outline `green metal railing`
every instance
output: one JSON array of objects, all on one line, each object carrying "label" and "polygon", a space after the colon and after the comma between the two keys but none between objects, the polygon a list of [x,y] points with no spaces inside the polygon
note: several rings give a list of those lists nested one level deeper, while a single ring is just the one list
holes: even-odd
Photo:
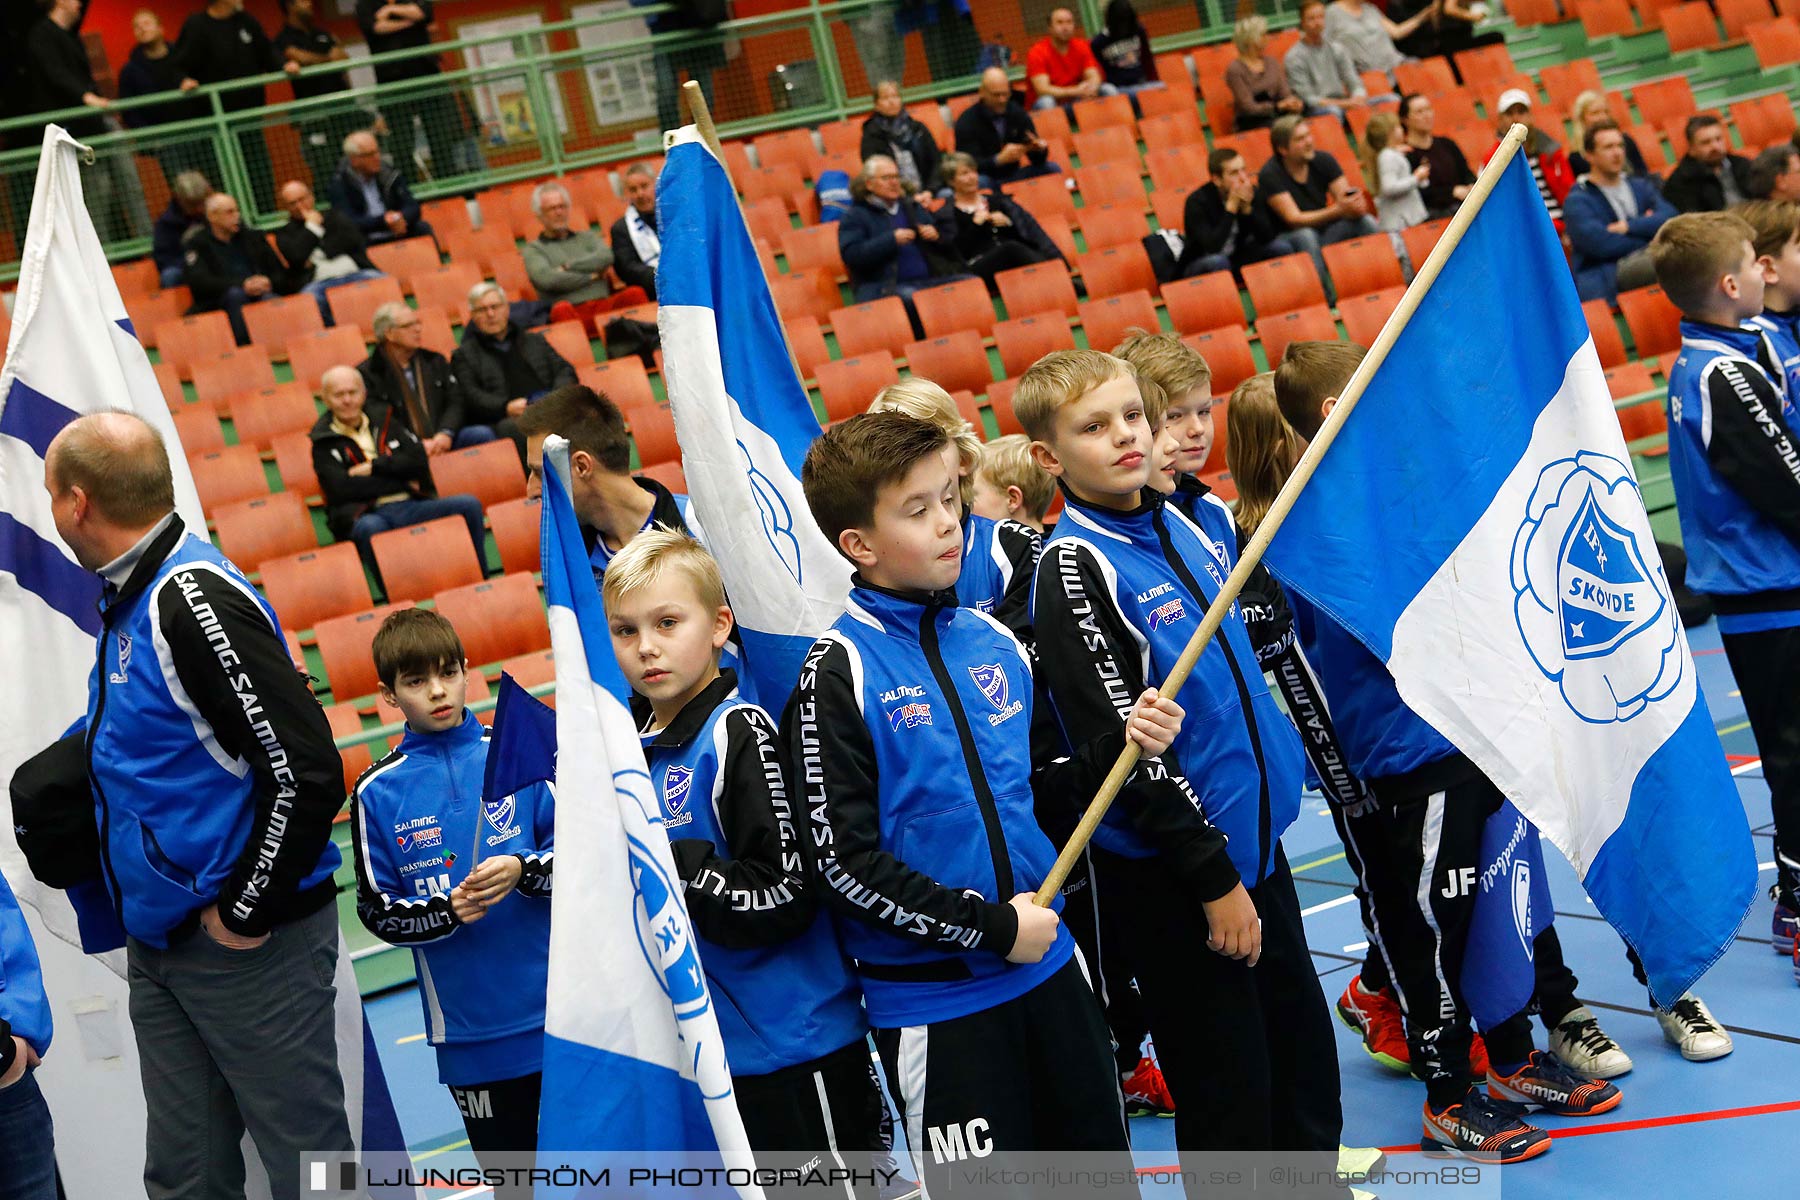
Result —
[{"label": "green metal railing", "polygon": [[[35,131],[52,122],[83,131],[95,157],[82,171],[89,204],[109,256],[118,261],[148,251],[152,221],[167,204],[167,183],[181,170],[200,170],[216,186],[237,196],[247,221],[265,227],[278,222],[273,190],[288,179],[309,179],[322,200],[346,133],[375,127],[421,198],[456,195],[496,184],[658,154],[662,129],[677,122],[675,97],[682,74],[711,83],[721,134],[736,137],[842,119],[868,110],[870,75],[902,72],[906,43],[894,32],[895,0],[813,0],[809,6],[726,23],[712,30],[644,36],[640,22],[672,10],[660,4],[476,36],[305,69],[302,78],[452,55],[459,66],[435,75],[237,111],[227,109],[230,93],[286,82],[282,72],[115,102],[106,112],[120,118],[181,99],[204,102],[208,115],[140,130],[91,131],[96,122],[117,123],[86,106],[0,122],[0,138],[25,143],[0,155],[0,279],[15,278],[39,152]],[[1020,0],[1018,24],[998,30],[978,2],[975,34],[925,40],[929,83],[905,89],[909,102],[971,91],[980,44],[1006,35],[1019,75],[1026,48],[1059,0]],[[1226,36],[1238,9],[1222,0],[1138,0],[1160,52]],[[1277,26],[1292,22],[1296,0],[1258,0]],[[1085,29],[1100,29],[1104,0],[1077,0]]]}]

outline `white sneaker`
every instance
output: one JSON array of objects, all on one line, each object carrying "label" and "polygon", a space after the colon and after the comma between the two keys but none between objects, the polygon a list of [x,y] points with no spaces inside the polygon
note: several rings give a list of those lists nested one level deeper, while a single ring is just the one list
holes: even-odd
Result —
[{"label": "white sneaker", "polygon": [[1634,1065],[1631,1059],[1615,1041],[1603,1031],[1593,1013],[1585,1005],[1571,1010],[1549,1034],[1549,1049],[1577,1073],[1596,1079],[1610,1079],[1630,1072]]},{"label": "white sneaker", "polygon": [[1376,1147],[1348,1147],[1340,1144],[1337,1170],[1340,1175],[1360,1179],[1366,1179],[1382,1169],[1386,1163],[1386,1157],[1383,1151]]},{"label": "white sneaker", "polygon": [[1686,993],[1667,1009],[1657,1009],[1656,1016],[1666,1040],[1678,1048],[1685,1059],[1697,1062],[1714,1060],[1730,1054],[1735,1046],[1730,1034],[1718,1023],[1702,1000],[1691,993]]}]

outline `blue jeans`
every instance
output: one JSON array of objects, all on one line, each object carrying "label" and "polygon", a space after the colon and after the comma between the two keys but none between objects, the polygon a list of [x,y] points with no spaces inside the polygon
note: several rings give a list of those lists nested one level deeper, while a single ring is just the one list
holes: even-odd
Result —
[{"label": "blue jeans", "polygon": [[[1050,96],[1038,96],[1032,106],[1033,110],[1047,110],[1065,102]],[[1100,84],[1098,95],[1107,96],[1119,94],[1120,90],[1116,85],[1104,82]],[[1066,103],[1072,104],[1076,101],[1071,100]]]},{"label": "blue jeans", "polygon": [[462,517],[467,524],[478,562],[486,566],[483,508],[478,499],[466,493],[435,498],[396,500],[378,506],[356,518],[350,534],[366,563],[373,566],[372,539],[380,533],[450,516]]},{"label": "blue jeans", "polygon": [[233,285],[224,293],[219,306],[227,314],[236,342],[240,346],[249,345],[251,340],[243,315],[243,307],[270,298],[275,294],[272,289],[260,296],[252,297],[248,296],[241,285]]},{"label": "blue jeans", "polygon": [[318,306],[324,324],[329,328],[335,323],[327,298],[327,293],[331,288],[377,279],[384,275],[380,270],[364,270],[360,269],[349,274],[325,280],[311,282],[302,286],[301,291],[313,297]]},{"label": "blue jeans", "polygon": [[[1300,252],[1302,248],[1289,233],[1276,236],[1260,248],[1258,252],[1245,258],[1244,263],[1261,261]],[[1224,253],[1203,255],[1189,264],[1182,272],[1182,278],[1190,278],[1222,270],[1233,269],[1233,263]]]},{"label": "blue jeans", "polygon": [[159,272],[159,282],[161,287],[165,289],[176,287],[183,283],[185,276],[185,270],[183,266],[177,266],[162,268]]},{"label": "blue jeans", "polygon": [[58,1193],[51,1114],[35,1078],[35,1069],[29,1069],[16,1083],[0,1091],[0,1130],[5,1130],[5,1152],[0,1154],[0,1200],[56,1200]]},{"label": "blue jeans", "polygon": [[462,428],[453,435],[453,449],[462,449],[491,442],[498,436],[492,427],[485,425],[469,425]]}]

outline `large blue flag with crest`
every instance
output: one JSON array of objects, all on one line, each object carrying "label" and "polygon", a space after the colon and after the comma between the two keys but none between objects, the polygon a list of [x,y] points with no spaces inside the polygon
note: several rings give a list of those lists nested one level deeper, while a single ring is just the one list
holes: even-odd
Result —
[{"label": "large blue flag with crest", "polygon": [[[539,1140],[543,1151],[597,1157],[596,1166],[616,1166],[639,1154],[680,1154],[742,1170],[752,1166],[748,1142],[736,1105],[726,1056],[652,782],[626,702],[627,687],[614,658],[601,600],[567,490],[568,443],[553,435],[544,446],[541,555],[556,669],[556,859]],[[760,1189],[750,1185],[739,1194],[760,1198]]]},{"label": "large blue flag with crest", "polygon": [[1607,386],[1554,230],[1522,153],[1511,161],[1369,385],[1269,548],[1268,561],[1279,577],[1348,629],[1387,665],[1405,702],[1468,755],[1575,867],[1597,908],[1640,954],[1658,1003],[1673,1002],[1723,953],[1752,901],[1757,872],[1748,824],[1703,696]]},{"label": "large blue flag with crest", "polygon": [[737,198],[721,164],[691,125],[675,133],[657,189],[662,246],[657,279],[664,372],[695,521],[721,569],[738,628],[740,690],[746,698],[779,715],[795,685],[806,650],[844,610],[851,568],[813,522],[799,483],[805,452],[821,430],[787,348],[785,336]]}]

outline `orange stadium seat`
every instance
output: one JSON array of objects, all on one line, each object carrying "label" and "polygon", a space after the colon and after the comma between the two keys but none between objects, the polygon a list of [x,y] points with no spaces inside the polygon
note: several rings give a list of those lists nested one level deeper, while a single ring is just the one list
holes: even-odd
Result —
[{"label": "orange stadium seat", "polygon": [[[319,621],[312,630],[324,669],[326,681],[334,700],[341,702],[359,699],[376,692],[379,680],[370,652],[372,640],[385,619],[392,612],[414,606],[410,599]],[[466,642],[470,632],[458,626],[458,632]]]},{"label": "orange stadium seat", "polygon": [[211,406],[197,403],[184,405],[171,413],[177,438],[184,455],[190,457],[222,449],[226,445],[219,417]]},{"label": "orange stadium seat", "polygon": [[155,332],[156,344],[162,361],[172,364],[183,380],[192,379],[194,364],[209,361],[236,348],[236,343],[228,318],[224,312],[216,311],[182,317],[162,323]]},{"label": "orange stadium seat", "polygon": [[1162,332],[1151,293],[1144,290],[1134,290],[1083,302],[1079,307],[1080,322],[1089,348],[1110,352],[1135,328],[1151,333]]},{"label": "orange stadium seat", "polygon": [[1377,233],[1323,247],[1323,255],[1339,298],[1357,296],[1397,286],[1403,286],[1405,281],[1400,262],[1387,233]]},{"label": "orange stadium seat", "polygon": [[391,277],[384,277],[332,288],[328,296],[335,323],[339,327],[351,327],[360,331],[365,342],[373,339],[372,321],[375,311],[386,303],[405,303],[399,281]]},{"label": "orange stadium seat", "polygon": [[262,562],[261,581],[265,596],[281,618],[283,627],[302,631],[313,628],[319,621],[368,608],[373,605],[363,567],[355,546],[348,541]]},{"label": "orange stadium seat", "polygon": [[457,348],[457,340],[446,312],[438,307],[422,305],[414,310],[420,324],[421,347],[442,355],[447,359],[452,356]]},{"label": "orange stadium seat", "polygon": [[287,344],[294,380],[317,393],[323,373],[334,366],[360,364],[367,356],[367,345],[361,332],[353,326],[340,325],[294,338]]},{"label": "orange stadium seat", "polygon": [[1547,64],[1540,69],[1539,76],[1546,94],[1552,103],[1564,111],[1572,110],[1575,101],[1583,91],[1605,91],[1604,85],[1593,58],[1580,58],[1561,63]]},{"label": "orange stadium seat", "polygon": [[443,589],[482,580],[483,572],[470,539],[468,527],[462,518],[453,516],[440,518],[376,534],[371,541],[371,549],[389,601],[424,599]]},{"label": "orange stadium seat", "polygon": [[[512,677],[515,682],[528,689],[556,681],[553,651],[546,649],[509,658],[500,663],[502,673]],[[553,691],[539,698],[546,704],[554,707],[555,695]]]},{"label": "orange stadium seat", "polygon": [[996,318],[993,302],[984,284],[978,279],[966,279],[917,291],[912,299],[927,337],[935,337],[965,329],[972,330],[985,338],[991,334]]},{"label": "orange stadium seat", "polygon": [[1039,218],[1039,223],[1045,234],[1056,247],[1066,261],[1072,261],[1078,253],[1073,232],[1069,223],[1064,217],[1054,215]]},{"label": "orange stadium seat", "polygon": [[1265,357],[1272,369],[1277,366],[1288,344],[1300,340],[1337,340],[1337,330],[1328,305],[1319,304],[1267,318],[1258,319],[1257,329],[1262,341]]},{"label": "orange stadium seat", "polygon": [[286,433],[308,433],[319,418],[319,410],[310,392],[301,384],[290,382],[274,385],[234,397],[231,403],[230,412],[239,444],[253,445],[260,451],[270,450],[274,437]]},{"label": "orange stadium seat", "polygon": [[1653,381],[1649,365],[1643,362],[1631,362],[1607,369],[1605,375],[1610,393],[1615,401],[1629,398],[1656,390]]},{"label": "orange stadium seat", "polygon": [[209,513],[216,507],[269,494],[270,490],[260,457],[252,445],[234,445],[189,456],[189,463],[203,510]]},{"label": "orange stadium seat", "polygon": [[445,453],[430,459],[431,477],[439,495],[466,494],[475,496],[485,508],[502,501],[523,498],[526,488],[526,479],[516,448],[510,439],[502,438],[491,442]]},{"label": "orange stadium seat", "polygon": [[1723,44],[1712,8],[1702,0],[1692,0],[1687,3],[1676,4],[1660,11],[1661,25],[1671,53],[1714,48]]},{"label": "orange stadium seat", "polygon": [[459,195],[440,199],[424,201],[421,205],[422,218],[430,225],[438,238],[448,241],[473,232],[473,225],[466,200]]},{"label": "orange stadium seat", "polygon": [[539,330],[561,357],[572,365],[578,367],[591,364],[595,361],[591,342],[583,325],[577,320],[556,321]]},{"label": "orange stadium seat", "polygon": [[1158,228],[1185,234],[1185,207],[1189,194],[1186,190],[1177,188],[1162,190],[1154,184],[1150,195],[1152,211],[1156,219]]},{"label": "orange stadium seat", "polygon": [[452,262],[461,262],[478,266],[488,277],[492,277],[496,265],[503,260],[516,257],[518,252],[517,243],[505,219],[495,224],[486,224],[481,228],[452,240],[449,247],[449,256]]},{"label": "orange stadium seat", "polygon": [[[149,293],[124,296],[124,302],[127,316],[140,343],[148,349],[157,348],[157,330],[161,325],[180,319],[191,303],[186,287]],[[263,305],[252,305],[250,310]]]},{"label": "orange stadium seat", "polygon": [[1557,23],[1564,19],[1559,7],[1558,0],[1509,0],[1507,11],[1512,20],[1521,27],[1536,25]]},{"label": "orange stadium seat", "polygon": [[633,355],[609,360],[602,363],[588,363],[577,367],[577,378],[584,385],[604,393],[622,410],[656,406],[656,401],[647,372],[641,360]]},{"label": "orange stadium seat", "polygon": [[1073,136],[1073,151],[1085,167],[1107,162],[1120,162],[1134,169],[1139,162],[1137,142],[1133,131],[1125,126],[1116,125],[1078,131]]},{"label": "orange stadium seat", "polygon": [[821,364],[816,374],[820,399],[829,422],[837,422],[865,411],[876,393],[882,388],[898,381],[899,376],[893,359],[889,354],[877,352]]},{"label": "orange stadium seat", "polygon": [[1312,305],[1325,303],[1325,294],[1312,259],[1306,253],[1295,253],[1247,265],[1242,269],[1243,278],[1259,323],[1266,317],[1292,311]]},{"label": "orange stadium seat", "polygon": [[994,416],[1000,437],[1024,432],[1011,403],[1017,382],[1016,378],[991,383],[987,395],[989,406]]},{"label": "orange stadium seat", "polygon": [[896,295],[833,310],[828,318],[837,340],[840,354],[845,358],[874,353],[899,354],[913,337],[912,327],[904,302]]},{"label": "orange stadium seat", "polygon": [[438,592],[435,598],[435,607],[461,634],[469,662],[477,665],[497,662],[514,656],[549,649],[550,637],[544,606],[531,573],[522,572]]},{"label": "orange stadium seat", "polygon": [[[1616,410],[1622,432],[1627,443],[1667,435],[1667,417],[1662,402],[1645,401]],[[1668,453],[1666,442],[1655,446],[1639,448],[1636,452],[1647,456],[1658,457]]]},{"label": "orange stadium seat", "polygon": [[1000,322],[995,326],[994,335],[996,348],[1000,356],[1005,374],[1010,378],[1019,376],[1042,356],[1054,351],[1076,349],[1076,344],[1069,323],[1059,312],[1045,311]]},{"label": "orange stadium seat", "polygon": [[1216,394],[1226,394],[1244,380],[1258,373],[1246,330],[1237,324],[1222,327],[1185,336],[1182,340],[1206,360],[1212,372],[1211,389]]},{"label": "orange stadium seat", "polygon": [[791,213],[798,210],[793,196],[806,189],[799,168],[785,163],[774,166],[752,169],[740,174],[734,168],[733,181],[746,201],[775,198],[781,199]]},{"label": "orange stadium seat", "polygon": [[779,242],[789,270],[819,270],[829,272],[833,278],[845,276],[846,272],[840,252],[836,222],[829,223],[783,231]]},{"label": "orange stadium seat", "polygon": [[1049,262],[999,271],[994,278],[1009,317],[1054,310],[1071,317],[1076,316],[1078,301],[1068,266],[1061,262]]},{"label": "orange stadium seat", "polygon": [[771,278],[768,283],[779,314],[785,319],[806,315],[813,316],[822,323],[828,321],[831,311],[841,304],[841,295],[835,281],[825,272],[792,270],[785,274]]},{"label": "orange stadium seat", "polygon": [[811,129],[789,129],[754,137],[751,142],[758,160],[764,167],[777,166],[785,163],[794,166],[806,180],[814,178],[815,166],[821,155],[813,141]]},{"label": "orange stadium seat", "polygon": [[1118,127],[1134,133],[1136,124],[1130,97],[1122,94],[1106,96],[1100,96],[1078,101],[1069,107],[1075,125],[1079,130],[1092,131],[1097,129]]},{"label": "orange stadium seat", "polygon": [[830,353],[818,320],[810,315],[790,319],[783,322],[788,343],[802,379],[813,379],[818,364],[830,360]]},{"label": "orange stadium seat", "polygon": [[1089,250],[1097,250],[1141,241],[1150,231],[1144,211],[1140,205],[1123,204],[1089,206],[1079,210],[1082,231]]},{"label": "orange stadium seat", "polygon": [[1247,323],[1242,302],[1231,271],[1219,271],[1163,284],[1162,296],[1167,314],[1176,332],[1186,334],[1231,325],[1243,326]]},{"label": "orange stadium seat", "polygon": [[1640,360],[1679,350],[1681,342],[1679,327],[1680,312],[1658,287],[1653,286],[1620,293],[1618,297],[1619,305],[1633,338],[1635,354]]},{"label": "orange stadium seat", "polygon": [[318,543],[313,523],[302,497],[297,492],[282,491],[249,500],[221,506],[211,513],[221,551],[245,572],[256,572],[264,560],[300,553],[317,547]]},{"label": "orange stadium seat", "polygon": [[234,399],[244,394],[275,385],[275,377],[266,348],[253,344],[223,352],[193,364],[192,376],[197,400],[209,405],[221,414],[226,413]]},{"label": "orange stadium seat", "polygon": [[1349,340],[1365,347],[1371,346],[1403,297],[1405,289],[1399,285],[1341,300],[1338,307],[1339,315]]},{"label": "orange stadium seat", "polygon": [[[429,237],[413,237],[370,246],[368,252],[370,258],[381,271],[396,278],[404,291],[411,293],[414,288],[414,282],[419,276],[434,273],[440,269],[441,263],[436,243]],[[335,289],[332,296],[335,313]]]},{"label": "orange stadium seat", "polygon": [[1421,268],[1448,224],[1448,219],[1438,219],[1408,228],[1401,235],[1409,258],[1416,269]]},{"label": "orange stadium seat", "polygon": [[1137,290],[1154,293],[1158,287],[1153,267],[1143,245],[1136,241],[1093,251],[1078,257],[1077,264],[1089,297],[1097,299]]},{"label": "orange stadium seat", "polygon": [[1640,23],[1645,30],[1666,29],[1665,18],[1669,9],[1677,5],[1681,0],[1633,0]]},{"label": "orange stadium seat", "polygon": [[1073,222],[1077,217],[1077,210],[1067,189],[1065,175],[1035,177],[1002,186],[1002,192],[1040,221],[1058,217]]},{"label": "orange stadium seat", "polygon": [[[339,750],[342,763],[343,784],[346,795],[351,791],[360,775],[372,765],[374,758],[374,748],[380,745],[384,755],[387,749],[378,742],[356,744]],[[345,702],[324,706],[329,728],[334,739],[360,733],[363,728],[362,718],[355,704]]]},{"label": "orange stadium seat", "polygon": [[1413,62],[1403,62],[1394,67],[1394,77],[1402,93],[1425,93],[1435,97],[1440,93],[1454,91],[1459,86],[1448,59],[1440,57],[1432,57]]},{"label": "orange stadium seat", "polygon": [[1785,15],[1773,20],[1756,22],[1746,29],[1746,36],[1753,48],[1760,68],[1767,70],[1800,62],[1800,24],[1794,17]]},{"label": "orange stadium seat", "polygon": [[521,256],[516,253],[495,259],[492,271],[493,280],[504,292],[510,301],[537,299],[537,295]]},{"label": "orange stadium seat", "polygon": [[1594,299],[1583,302],[1582,309],[1603,368],[1611,368],[1623,365],[1627,362],[1627,354],[1610,307],[1604,299]]},{"label": "orange stadium seat", "polygon": [[985,392],[992,379],[990,364],[981,334],[966,329],[934,338],[908,343],[903,349],[911,375],[934,381],[949,392],[965,390],[975,394]]},{"label": "orange stadium seat", "polygon": [[1077,168],[1074,173],[1084,204],[1119,203],[1145,205],[1147,201],[1138,163],[1101,162],[1094,165]]},{"label": "orange stadium seat", "polygon": [[1589,40],[1596,40],[1609,36],[1624,36],[1639,32],[1627,0],[1573,0],[1576,13]]},{"label": "orange stadium seat", "polygon": [[160,289],[160,275],[156,264],[152,259],[143,258],[112,265],[111,272],[122,296],[153,294]]},{"label": "orange stadium seat", "polygon": [[[1505,44],[1500,43],[1454,53],[1452,57],[1456,71],[1465,85],[1485,93],[1493,90],[1497,96],[1499,90],[1518,70]],[[1535,100],[1535,88],[1529,89]]]},{"label": "orange stadium seat", "polygon": [[625,408],[624,413],[642,467],[680,460],[680,450],[672,413],[668,408],[656,405]]},{"label": "orange stadium seat", "polygon": [[1685,76],[1674,77],[1636,85],[1630,91],[1643,123],[1661,127],[1673,122],[1683,121],[1696,112],[1696,103],[1691,86]]},{"label": "orange stadium seat", "polygon": [[309,499],[318,497],[320,492],[313,466],[311,440],[308,433],[297,432],[271,437],[271,447],[278,473],[284,489],[296,492]]},{"label": "orange stadium seat", "polygon": [[471,289],[483,280],[481,268],[472,262],[454,261],[431,271],[417,274],[411,279],[415,297],[421,308],[433,307],[453,316],[459,324],[464,320],[468,311],[467,296]]},{"label": "orange stadium seat", "polygon": [[1153,203],[1160,192],[1175,192],[1183,196],[1208,180],[1207,153],[1203,143],[1198,140],[1181,145],[1149,150],[1145,156],[1145,163],[1151,179]]},{"label": "orange stadium seat", "polygon": [[[153,365],[153,371],[168,407],[172,412],[186,403],[182,383],[172,364],[159,361]],[[3,351],[4,343],[0,343],[0,351]],[[5,325],[10,329],[10,318]],[[0,311],[4,311],[4,306],[0,304]]]},{"label": "orange stadium seat", "polygon": [[310,295],[298,295],[274,298],[244,308],[244,318],[252,344],[263,347],[273,361],[287,361],[289,357],[288,346],[293,339],[323,331],[325,326],[316,302]]},{"label": "orange stadium seat", "polygon": [[[1204,150],[1203,130],[1196,111],[1190,104],[1180,109],[1160,116],[1146,117],[1140,127],[1147,152],[1190,146]],[[1195,178],[1194,183],[1203,181]]]},{"label": "orange stadium seat", "polygon": [[1743,40],[1750,26],[1758,22],[1771,20],[1776,14],[1768,0],[1718,0],[1718,13],[1724,28],[1725,38],[1731,41]]},{"label": "orange stadium seat", "polygon": [[1031,115],[1034,126],[1041,139],[1052,144],[1060,144],[1066,147],[1070,144],[1072,134],[1070,118],[1066,110],[1059,107],[1038,111],[1034,111]]},{"label": "orange stadium seat", "polygon": [[487,509],[488,523],[500,555],[502,570],[508,573],[540,570],[540,540],[541,508],[538,501],[521,499],[495,504]]},{"label": "orange stadium seat", "polygon": [[938,100],[928,100],[907,105],[907,112],[930,130],[940,149],[946,152],[954,148],[954,136],[952,128],[946,121]]},{"label": "orange stadium seat", "polygon": [[768,242],[772,245],[779,245],[783,236],[794,228],[785,200],[779,197],[769,197],[756,200],[746,200],[743,205],[746,221],[754,237]]},{"label": "orange stadium seat", "polygon": [[1746,151],[1790,141],[1796,130],[1796,119],[1792,102],[1787,93],[1781,92],[1731,104],[1729,111]]}]

